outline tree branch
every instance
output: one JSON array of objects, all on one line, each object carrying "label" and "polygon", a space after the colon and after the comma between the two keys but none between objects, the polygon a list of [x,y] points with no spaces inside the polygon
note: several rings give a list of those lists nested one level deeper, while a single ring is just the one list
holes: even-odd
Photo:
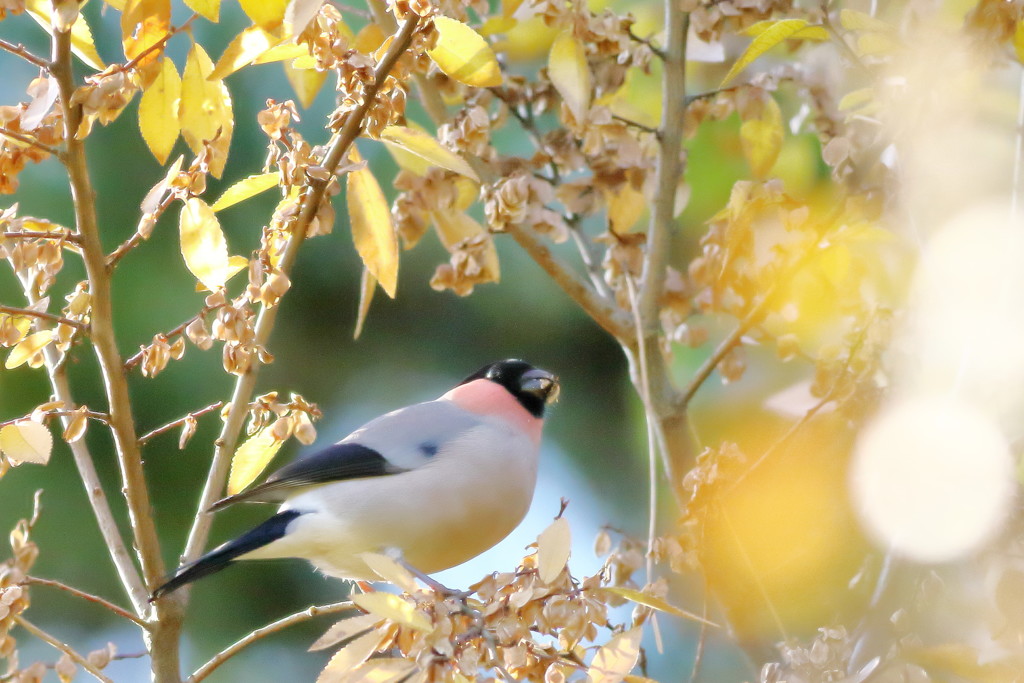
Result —
[{"label": "tree branch", "polygon": [[15,55],[40,68],[45,70],[49,69],[50,64],[46,60],[31,53],[21,44],[14,44],[0,38],[0,48]]},{"label": "tree branch", "polygon": [[[292,235],[281,259],[280,270],[287,274],[294,264],[308,226],[318,211],[329,183],[338,167],[361,130],[365,116],[376,101],[376,95],[399,58],[408,47],[419,22],[419,17],[411,16],[394,37],[387,52],[376,68],[373,82],[367,85],[360,105],[348,114],[342,127],[333,137],[321,166],[325,169],[324,179],[311,178],[300,212],[291,227]],[[187,562],[197,558],[205,546],[212,520],[208,509],[221,494],[228,474],[232,455],[247,414],[247,407],[256,384],[258,366],[254,361],[237,380],[230,402],[230,408],[219,438],[192,528],[183,555],[183,560]],[[280,306],[262,306],[256,323],[254,342],[259,346],[267,343]]]},{"label": "tree branch", "polygon": [[0,233],[0,237],[7,239],[48,239],[58,241],[67,242],[78,245],[80,242],[79,237],[66,229],[64,229],[60,232],[24,231],[9,231]]},{"label": "tree branch", "polygon": [[12,139],[37,148],[49,154],[57,157],[63,159],[63,153],[59,149],[41,142],[33,137],[2,127],[0,127],[0,134]]},{"label": "tree branch", "polygon": [[[82,114],[81,107],[72,105],[74,90],[70,31],[54,30],[51,72],[58,84],[63,108],[66,146],[65,163],[71,185],[77,232],[81,237],[82,256],[88,278],[92,304],[90,337],[100,366],[109,407],[110,424],[134,541],[146,587],[151,590],[162,581],[165,572],[136,434],[129,391],[115,337],[110,276],[100,236],[94,192],[88,170],[84,142],[76,136]],[[180,680],[179,637],[183,611],[178,601],[163,601],[155,604],[152,610],[154,629],[147,633],[147,644],[152,656],[152,667],[155,683],[176,683]]]},{"label": "tree branch", "polygon": [[0,304],[0,313],[4,313],[13,316],[25,316],[32,317],[56,323],[65,324],[81,330],[86,329],[86,325],[78,321],[73,320],[57,315],[46,312],[8,306]]},{"label": "tree branch", "polygon": [[304,622],[318,616],[354,609],[353,604],[349,601],[319,606],[313,606],[299,612],[275,621],[248,634],[238,641],[216,655],[198,669],[187,679],[186,683],[199,683],[226,661],[256,641],[276,632],[296,624]]},{"label": "tree branch", "polygon": [[59,650],[97,679],[103,683],[113,683],[113,681],[102,673],[85,658],[63,642],[29,622],[22,616],[19,615],[14,617],[14,621],[28,632]]},{"label": "tree branch", "polygon": [[21,583],[24,585],[40,585],[54,587],[93,603],[101,605],[115,614],[124,618],[132,621],[141,627],[148,630],[151,626],[139,617],[109,601],[105,599],[78,589],[58,581],[40,578],[39,577],[27,576]]},{"label": "tree branch", "polygon": [[205,407],[195,411],[155,429],[151,431],[139,438],[139,445],[144,446],[152,439],[181,425],[190,418],[196,418],[220,408],[224,405],[224,401],[218,401]]},{"label": "tree branch", "polygon": [[[164,339],[169,340],[183,333],[191,323],[199,319],[203,318],[210,313],[219,309],[226,304],[220,304],[212,307],[204,306],[198,313],[169,331],[161,335]],[[124,369],[130,370],[140,363],[144,356],[145,351],[142,349],[124,362]]]}]

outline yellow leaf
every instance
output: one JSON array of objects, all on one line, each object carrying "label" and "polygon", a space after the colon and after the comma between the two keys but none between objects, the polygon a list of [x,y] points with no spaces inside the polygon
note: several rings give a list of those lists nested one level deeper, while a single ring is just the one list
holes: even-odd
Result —
[{"label": "yellow leaf", "polygon": [[309,647],[308,651],[317,651],[329,648],[373,628],[382,621],[381,617],[371,614],[361,614],[356,616],[343,619],[333,625]]},{"label": "yellow leaf", "polygon": [[591,91],[591,75],[586,56],[585,48],[569,29],[559,34],[552,44],[548,61],[548,71],[550,80],[578,121],[584,120],[590,105]]},{"label": "yellow leaf", "polygon": [[[813,25],[809,25],[792,35],[789,38],[816,41],[827,41],[831,37],[826,28],[822,26]],[[740,32],[751,37],[756,37],[776,23],[773,19],[755,23]]]},{"label": "yellow leaf", "polygon": [[483,36],[487,36],[501,33],[505,33],[517,26],[518,21],[510,17],[499,17],[495,16],[486,20],[479,30],[479,34]]},{"label": "yellow leaf", "polygon": [[468,177],[479,182],[479,178],[467,162],[458,155],[444,147],[434,138],[425,132],[411,128],[400,126],[390,126],[383,129],[380,134],[380,140],[395,145],[407,151],[428,161],[431,165],[440,167]]},{"label": "yellow leaf", "polygon": [[163,58],[159,74],[144,92],[140,100],[138,113],[140,132],[148,147],[161,165],[165,163],[180,133],[180,125],[178,115],[178,108],[181,95],[181,80],[171,59]]},{"label": "yellow leaf", "polygon": [[841,98],[837,106],[838,110],[845,111],[859,108],[871,102],[874,96],[873,88],[868,87],[855,90],[848,93]]},{"label": "yellow leaf", "polygon": [[[396,231],[392,221],[390,207],[377,181],[367,166],[347,174],[347,204],[353,241],[362,261],[392,299],[396,295],[398,268],[399,249]],[[354,147],[349,157],[355,162],[361,161]]]},{"label": "yellow leaf", "polygon": [[277,45],[271,48],[257,57],[252,64],[261,64],[292,59],[309,55],[308,49],[305,44],[286,43]]},{"label": "yellow leaf", "polygon": [[240,0],[241,7],[245,13],[255,24],[268,31],[272,31],[283,23],[288,3],[288,0]]},{"label": "yellow leaf", "polygon": [[890,54],[901,47],[901,43],[889,33],[885,32],[867,32],[857,36],[857,54],[861,56],[880,55]]},{"label": "yellow leaf", "polygon": [[604,587],[600,590],[620,596],[638,604],[646,606],[675,616],[709,625],[715,627],[719,625],[686,610],[674,606],[662,599],[637,590],[619,586]]},{"label": "yellow leaf", "polygon": [[193,153],[201,153],[204,142],[216,141],[210,163],[211,174],[219,178],[223,172],[234,124],[230,94],[222,80],[207,80],[213,70],[213,64],[206,51],[196,42],[189,52],[183,72],[181,102],[179,112],[182,134]]},{"label": "yellow leaf", "polygon": [[179,223],[181,252],[188,268],[205,287],[212,291],[222,287],[228,279],[229,262],[227,244],[219,222],[212,209],[201,199],[194,197],[189,199],[181,210]]},{"label": "yellow leaf", "polygon": [[295,63],[284,62],[283,66],[287,78],[297,96],[302,107],[307,109],[311,107],[327,78],[327,72],[310,68],[306,69],[296,67]]},{"label": "yellow leaf", "polygon": [[[357,638],[336,653],[331,659],[318,678],[316,683],[337,683],[348,680],[347,674],[353,669],[360,665],[376,652],[384,638],[377,630]],[[377,593],[367,595],[382,595]],[[364,594],[357,597],[365,597]]]},{"label": "yellow leaf", "polygon": [[272,425],[260,430],[237,448],[232,458],[227,490],[228,495],[234,495],[242,491],[258,477],[269,464],[280,448],[283,442],[275,439],[272,433]]},{"label": "yellow leaf", "polygon": [[397,595],[379,592],[352,595],[352,600],[357,606],[370,613],[393,622],[419,631],[428,632],[432,630],[430,619],[423,613],[417,610],[414,604]]},{"label": "yellow leaf", "polygon": [[723,80],[720,87],[724,87],[745,68],[763,54],[808,26],[807,21],[800,19],[788,19],[774,22],[763,30],[751,43],[733,65]]},{"label": "yellow leaf", "polygon": [[53,337],[53,330],[42,330],[26,337],[13,347],[5,363],[6,369],[13,369],[23,364],[30,359],[52,341]]},{"label": "yellow leaf", "polygon": [[848,9],[843,9],[840,14],[840,22],[844,29],[852,31],[865,30],[877,32],[895,32],[895,27],[866,13]]},{"label": "yellow leaf", "polygon": [[14,463],[28,463],[44,465],[48,463],[52,448],[52,436],[49,430],[43,425],[30,420],[22,420],[3,427],[0,431],[0,449]]},{"label": "yellow leaf", "polygon": [[545,583],[551,583],[559,577],[569,558],[571,550],[571,534],[568,522],[564,517],[559,517],[537,537],[537,563],[539,578]]},{"label": "yellow leaf", "polygon": [[440,238],[446,249],[452,251],[458,243],[478,235],[484,235],[487,244],[484,261],[484,267],[492,281],[496,282],[500,281],[500,267],[496,247],[492,236],[474,219],[461,211],[446,211],[438,210],[430,213],[433,222]]},{"label": "yellow leaf", "polygon": [[87,407],[84,406],[74,411],[73,415],[64,430],[62,436],[65,441],[69,443],[75,442],[81,439],[84,435],[88,425]]},{"label": "yellow leaf", "polygon": [[427,52],[440,70],[453,79],[471,86],[480,87],[491,87],[501,85],[503,80],[499,65],[494,52],[487,41],[465,23],[443,16],[437,16],[434,20],[434,25],[438,32],[438,39],[435,47]]},{"label": "yellow leaf", "polygon": [[217,23],[219,20],[220,0],[184,0],[185,5],[205,18],[212,22]]},{"label": "yellow leaf", "polygon": [[[415,662],[402,658],[378,658],[365,662],[354,669],[345,677],[345,683],[396,683],[400,681],[409,681],[409,676],[418,668]],[[453,678],[453,683],[460,683],[457,679]]]},{"label": "yellow leaf", "polygon": [[[80,14],[72,26],[71,35],[72,52],[80,58],[84,63],[97,70],[104,70],[106,66],[98,54],[94,42],[91,30],[83,15]],[[53,36],[52,21],[52,5],[50,0],[27,0],[26,9],[31,17]]]},{"label": "yellow leaf", "polygon": [[627,181],[616,190],[604,190],[605,200],[606,198],[608,219],[611,230],[617,234],[624,234],[629,232],[647,209],[646,199],[643,193],[633,188],[632,184]]},{"label": "yellow leaf", "polygon": [[1024,63],[1024,20],[1018,20],[1015,30],[1013,42],[1015,54],[1019,62]]},{"label": "yellow leaf", "polygon": [[776,162],[783,143],[784,133],[781,111],[774,99],[768,95],[759,117],[745,121],[741,126],[740,133],[742,149],[754,175],[760,178],[766,177]]},{"label": "yellow leaf", "polygon": [[376,23],[371,23],[364,26],[353,39],[352,44],[353,49],[365,54],[372,54],[377,50],[387,37],[383,30]]},{"label": "yellow leaf", "polygon": [[208,80],[222,79],[247,65],[253,63],[255,59],[279,43],[280,39],[270,34],[259,26],[251,26],[240,32],[228,45],[212,72],[208,77]]},{"label": "yellow leaf", "polygon": [[378,282],[371,272],[364,266],[362,270],[362,274],[360,282],[360,295],[357,319],[353,335],[354,340],[359,338],[363,329]]},{"label": "yellow leaf", "polygon": [[276,186],[280,175],[276,172],[271,172],[255,175],[251,175],[229,186],[211,207],[214,212],[220,211],[241,202]]},{"label": "yellow leaf", "polygon": [[[133,60],[165,37],[169,32],[171,15],[170,0],[127,0],[121,18],[121,27],[124,52],[127,59]],[[139,61],[140,67],[154,62],[161,57],[159,50],[153,50]]]},{"label": "yellow leaf", "polygon": [[359,554],[359,558],[363,560],[376,575],[407,593],[417,592],[418,587],[414,578],[408,570],[390,557],[379,553],[364,552]]},{"label": "yellow leaf", "polygon": [[614,636],[597,651],[587,673],[590,683],[620,683],[636,664],[639,656],[639,651],[643,628],[639,626]]}]

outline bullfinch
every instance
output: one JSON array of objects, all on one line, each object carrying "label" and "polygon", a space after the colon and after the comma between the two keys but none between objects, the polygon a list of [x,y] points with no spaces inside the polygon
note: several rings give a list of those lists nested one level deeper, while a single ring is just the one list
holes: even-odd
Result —
[{"label": "bullfinch", "polygon": [[558,378],[523,361],[510,358],[483,366],[438,399],[405,407],[376,418],[333,445],[293,461],[250,490],[224,498],[210,508],[214,511],[240,501],[282,503],[277,514],[248,532],[177,569],[172,578],[153,592],[154,599],[240,560],[294,557],[307,559],[324,574],[346,579],[379,580],[360,556],[365,552],[397,553],[410,566],[427,574],[453,567],[489,549],[509,534],[525,516],[534,492],[545,406],[558,397]]}]

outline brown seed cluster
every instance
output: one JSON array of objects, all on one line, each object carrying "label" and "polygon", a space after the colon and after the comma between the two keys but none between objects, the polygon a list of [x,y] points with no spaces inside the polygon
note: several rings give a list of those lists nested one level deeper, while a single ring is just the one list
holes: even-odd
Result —
[{"label": "brown seed cluster", "polygon": [[9,133],[5,135],[0,131],[0,194],[12,194],[18,187],[17,177],[28,162],[37,163],[51,157],[46,147],[53,148],[62,143],[64,134],[62,110],[57,102],[57,84],[52,78],[36,78],[30,84],[27,90],[30,100],[14,106],[0,106],[0,129]]}]

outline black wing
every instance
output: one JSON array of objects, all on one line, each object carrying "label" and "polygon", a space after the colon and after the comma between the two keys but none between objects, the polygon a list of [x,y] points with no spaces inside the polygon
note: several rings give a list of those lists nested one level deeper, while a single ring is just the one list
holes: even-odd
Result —
[{"label": "black wing", "polygon": [[390,475],[406,471],[390,462],[377,451],[357,443],[341,442],[322,450],[300,458],[276,471],[263,483],[247,491],[221,499],[210,507],[210,511],[215,511],[234,503],[245,500],[256,502],[280,502],[288,492],[296,488],[342,480]]}]

